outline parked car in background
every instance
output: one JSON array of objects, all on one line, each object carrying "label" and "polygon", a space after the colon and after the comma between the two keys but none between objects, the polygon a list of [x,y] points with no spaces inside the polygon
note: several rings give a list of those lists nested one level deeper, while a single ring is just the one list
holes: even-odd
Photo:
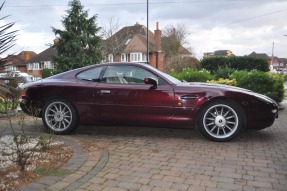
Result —
[{"label": "parked car in background", "polygon": [[8,85],[15,84],[15,87],[21,88],[24,84],[29,83],[33,81],[33,76],[27,74],[19,71],[8,71],[10,72],[1,73],[0,75],[0,79],[3,83],[4,84]]},{"label": "parked car in background", "polygon": [[213,141],[226,141],[235,137],[242,130],[258,130],[271,126],[278,115],[278,107],[275,101],[263,95],[244,89],[225,85],[202,83],[192,83],[182,82],[169,75],[158,70],[147,64],[131,63],[120,63],[110,63],[98,64],[69,71],[38,81],[24,85],[24,94],[20,105],[23,111],[30,115],[41,117],[45,127],[50,131],[57,134],[64,134],[70,132],[80,125],[107,125],[151,126],[177,128],[188,128],[197,127],[202,134]]},{"label": "parked car in background", "polygon": [[283,68],[277,68],[276,71],[278,73],[283,73]]}]

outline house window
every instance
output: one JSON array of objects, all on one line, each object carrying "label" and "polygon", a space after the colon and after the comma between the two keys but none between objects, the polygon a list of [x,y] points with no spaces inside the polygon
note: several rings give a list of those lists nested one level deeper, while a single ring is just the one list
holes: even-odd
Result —
[{"label": "house window", "polygon": [[18,69],[18,67],[16,66],[7,66],[6,68],[5,66],[5,71],[17,71]]},{"label": "house window", "polygon": [[147,54],[146,53],[142,53],[142,61],[145,62],[147,61]]},{"label": "house window", "polygon": [[39,70],[40,68],[40,64],[38,63],[34,63],[33,69],[35,70]]},{"label": "house window", "polygon": [[28,63],[27,66],[28,71],[29,70],[33,70],[33,64],[32,63]]},{"label": "house window", "polygon": [[113,54],[109,54],[108,57],[108,62],[113,62]]},{"label": "house window", "polygon": [[44,68],[53,69],[54,69],[54,64],[50,61],[46,61],[48,62],[44,62]]},{"label": "house window", "polygon": [[127,61],[127,58],[125,53],[122,53],[121,56],[121,62],[123,62]]},{"label": "house window", "polygon": [[146,62],[147,61],[147,57],[145,53],[131,53],[130,56],[131,62]]}]

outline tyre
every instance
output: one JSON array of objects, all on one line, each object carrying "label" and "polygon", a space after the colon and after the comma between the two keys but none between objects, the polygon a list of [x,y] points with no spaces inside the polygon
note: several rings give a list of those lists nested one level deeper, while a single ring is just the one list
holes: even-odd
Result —
[{"label": "tyre", "polygon": [[72,105],[67,101],[63,99],[54,99],[49,101],[48,101],[43,108],[42,113],[42,118],[45,128],[46,128],[50,131],[55,134],[65,134],[70,132],[75,129],[78,125],[78,120],[77,116],[76,111]]},{"label": "tyre", "polygon": [[226,141],[230,140],[236,136],[241,130],[244,126],[245,117],[243,109],[237,104],[233,102],[224,100],[217,100],[209,103],[202,108],[199,113],[198,121],[198,127],[200,132],[206,137],[211,140],[216,141]]}]

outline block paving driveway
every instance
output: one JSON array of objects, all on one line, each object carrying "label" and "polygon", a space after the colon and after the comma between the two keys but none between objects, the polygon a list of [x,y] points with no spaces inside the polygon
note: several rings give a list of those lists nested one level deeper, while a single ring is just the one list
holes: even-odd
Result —
[{"label": "block paving driveway", "polygon": [[96,146],[108,151],[108,160],[104,168],[95,176],[80,187],[83,190],[103,190],[107,191],[120,190],[150,190],[154,191],[181,190],[205,191],[242,190],[263,190],[287,190],[287,104],[285,104],[286,109],[280,112],[280,117],[272,127],[261,131],[244,133],[232,141],[224,143],[212,142],[204,138],[196,130],[189,130],[123,127],[104,127],[98,128],[84,127],[79,129],[72,137],[82,141],[88,140]]},{"label": "block paving driveway", "polygon": [[[181,190],[202,191],[218,191],[231,190],[258,191],[287,190],[287,104],[286,99],[283,104],[286,109],[279,112],[279,117],[271,128],[255,132],[242,133],[235,139],[229,142],[221,143],[210,141],[203,137],[195,130],[155,128],[131,127],[79,127],[77,131],[70,135],[60,137],[75,145],[75,152],[73,157],[66,168],[72,168],[72,173],[63,177],[48,177],[30,184],[19,190],[68,190],[91,191],[122,191],[126,190],[153,191],[176,191]],[[92,146],[89,153],[81,149],[80,143],[88,143]]]}]

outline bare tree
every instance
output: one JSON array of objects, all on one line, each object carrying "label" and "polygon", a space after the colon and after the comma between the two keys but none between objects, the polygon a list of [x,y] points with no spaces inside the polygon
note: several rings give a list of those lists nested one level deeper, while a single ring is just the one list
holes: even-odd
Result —
[{"label": "bare tree", "polygon": [[176,26],[172,25],[167,25],[169,26],[164,27],[163,32],[163,38],[162,45],[163,49],[168,55],[172,56],[180,54],[186,54],[190,53],[191,55],[191,49],[184,48],[184,46],[189,46],[189,43],[187,42],[187,38],[190,34],[190,32],[189,32],[184,24],[177,24]]},{"label": "bare tree", "polygon": [[183,24],[179,23],[175,26],[171,24],[163,28],[163,36],[162,45],[163,49],[168,56],[168,61],[166,69],[167,72],[175,71],[173,72],[179,72],[187,68],[199,68],[199,60],[192,56],[192,49],[187,40],[188,36],[191,34],[188,30],[186,26]]},{"label": "bare tree", "polygon": [[107,56],[108,54],[112,54],[114,56],[118,53],[118,49],[121,47],[122,43],[122,39],[114,35],[118,32],[118,31],[120,27],[119,20],[120,19],[112,17],[107,19],[107,23],[106,24],[102,24],[102,38],[104,39],[102,45],[102,47],[104,51],[104,55]]},{"label": "bare tree", "polygon": [[164,26],[163,32],[163,36],[166,37],[172,37],[176,39],[179,43],[180,45],[184,46],[188,45],[187,38],[190,34],[190,33],[187,29],[187,28],[184,24],[180,23],[179,23],[175,26],[172,24],[165,27]]},{"label": "bare tree", "polygon": [[[109,18],[108,17],[106,24],[102,24],[101,29],[102,27],[102,38],[104,39],[102,43],[102,49],[107,60],[107,58],[108,54],[112,54],[115,59],[116,54],[117,55],[122,53],[120,52],[123,48],[123,47],[127,45],[128,39],[130,39],[132,34],[130,32],[128,27],[125,27],[121,28],[122,26],[120,23],[118,18],[113,17]],[[113,60],[116,61],[120,61],[118,60]]]}]

